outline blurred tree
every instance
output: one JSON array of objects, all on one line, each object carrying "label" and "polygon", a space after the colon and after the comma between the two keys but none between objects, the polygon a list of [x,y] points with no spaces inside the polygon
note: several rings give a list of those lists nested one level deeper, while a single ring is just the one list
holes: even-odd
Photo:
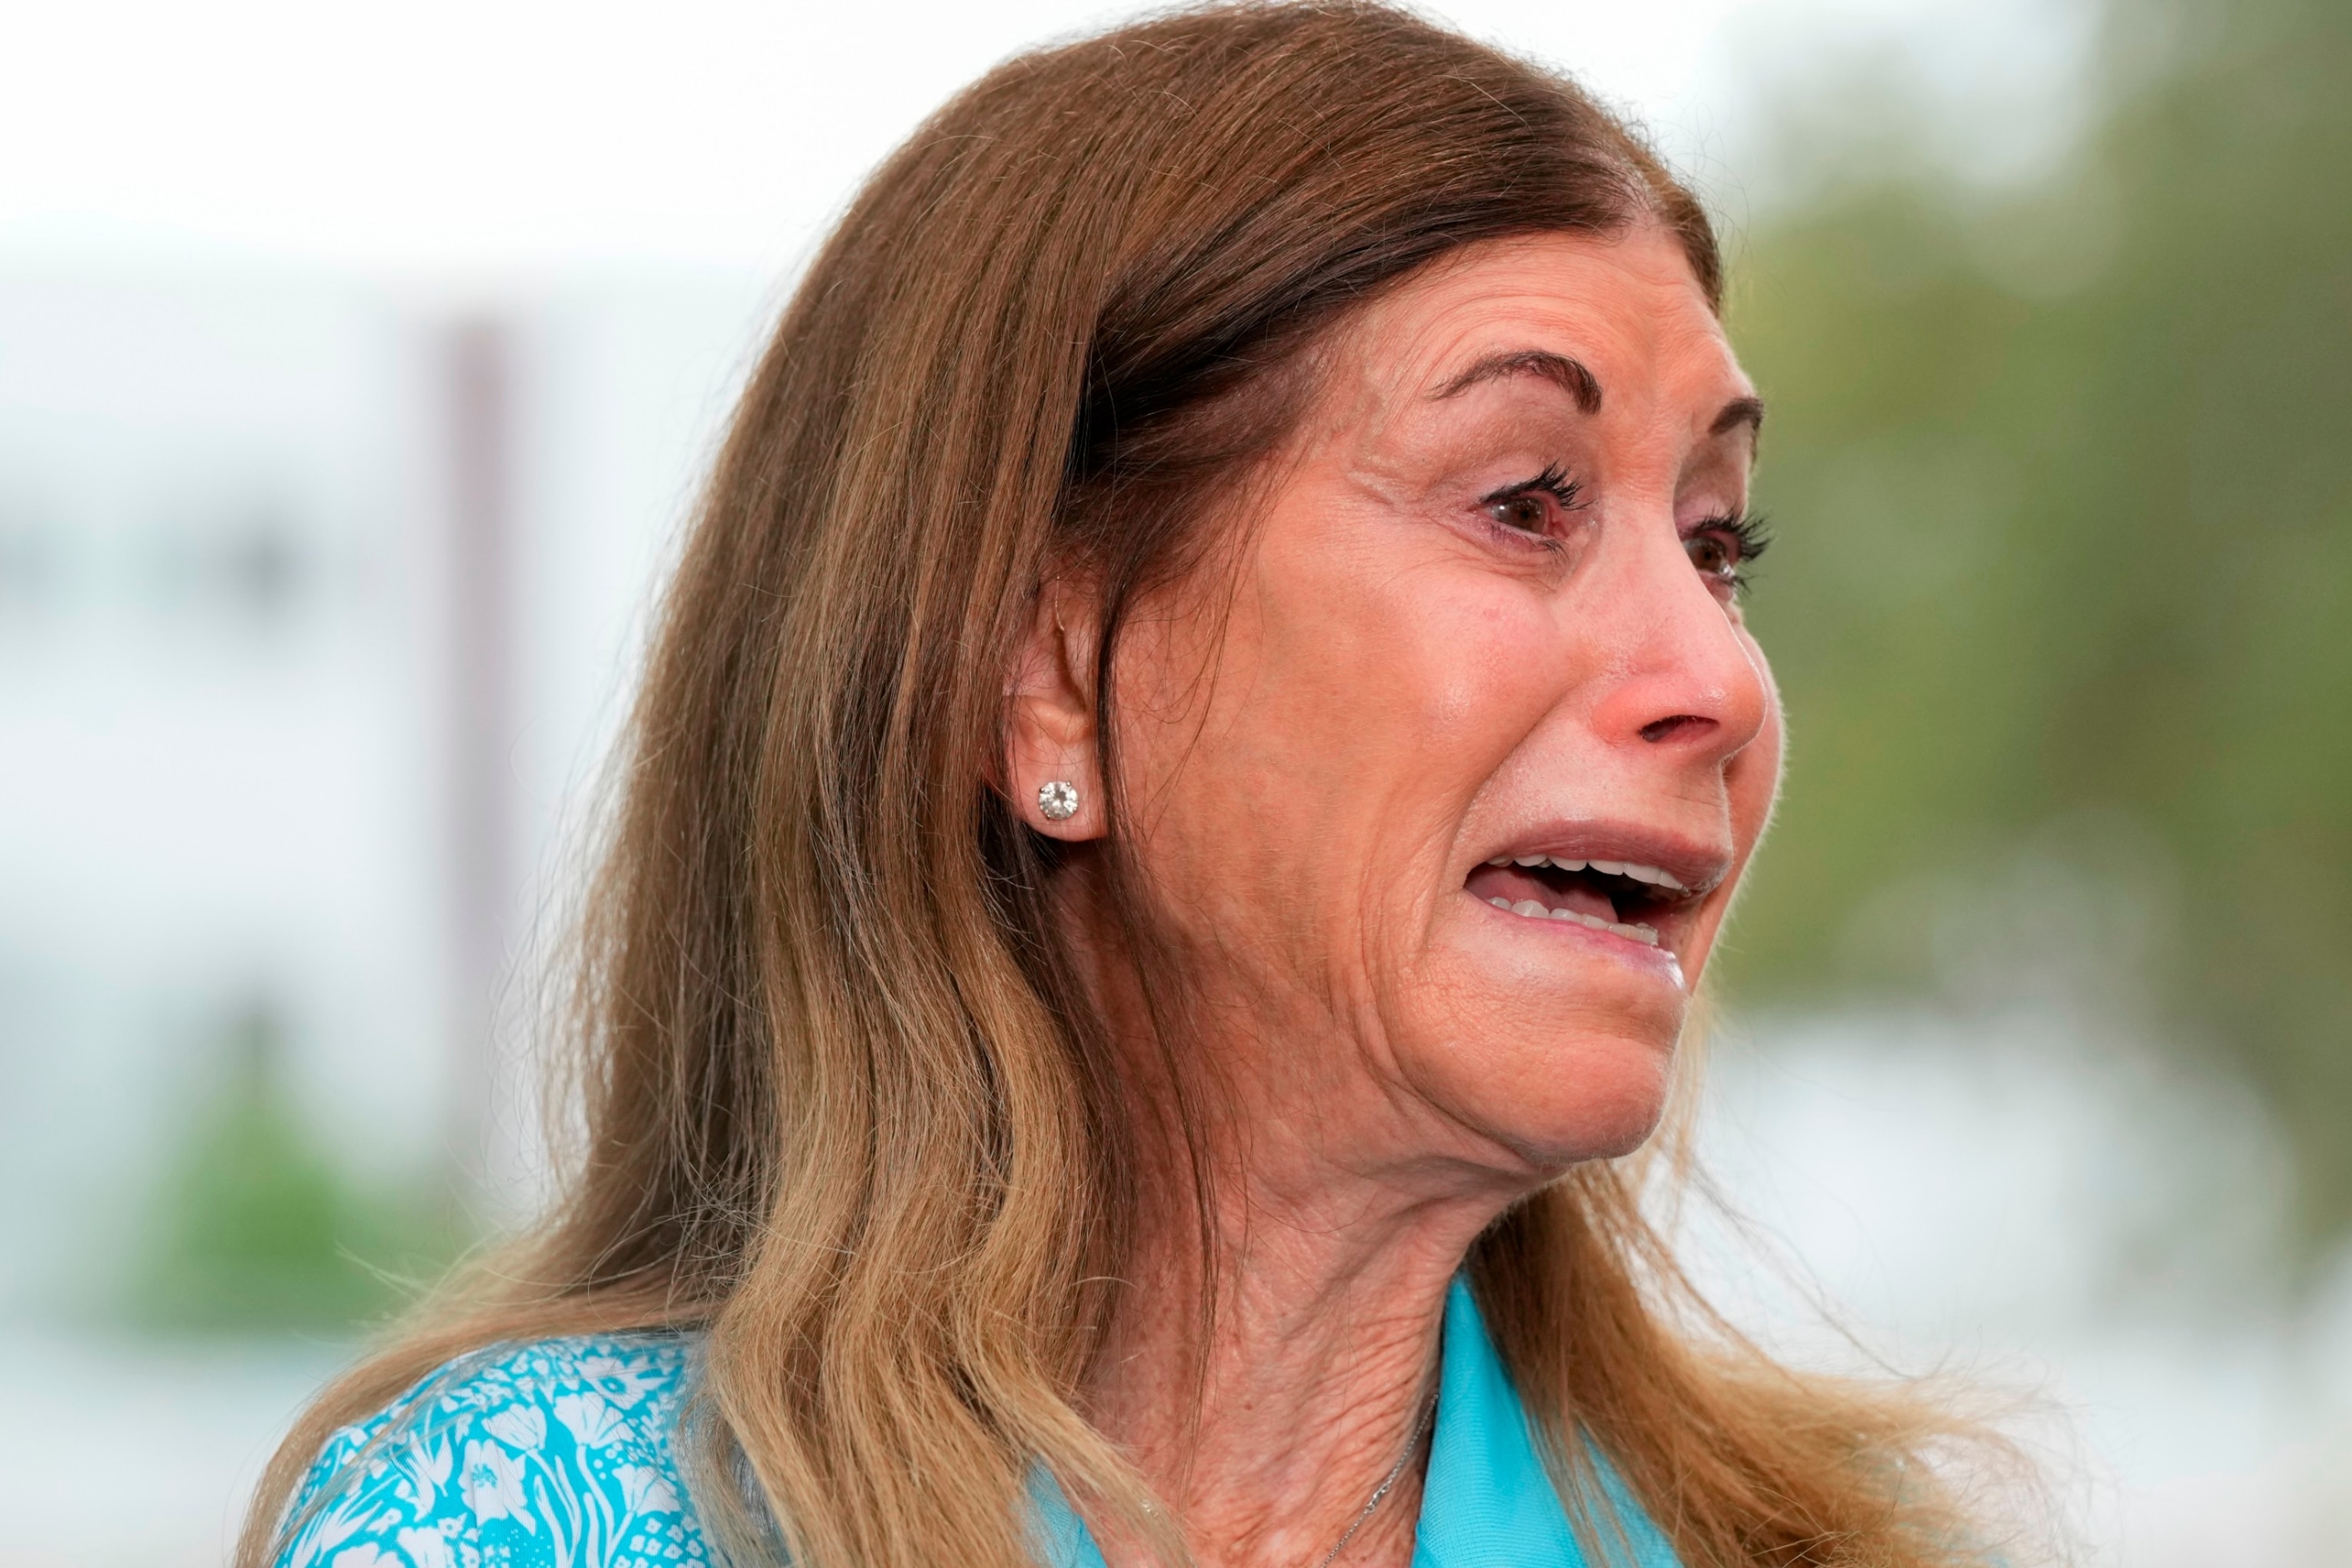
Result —
[{"label": "blurred tree", "polygon": [[397,1307],[406,1293],[390,1269],[428,1280],[438,1274],[457,1247],[461,1228],[429,1203],[370,1194],[354,1185],[312,1136],[284,1089],[283,1025],[266,998],[247,1004],[226,1032],[226,1069],[214,1098],[198,1106],[184,1141],[165,1164],[152,1247],[136,1279],[131,1315],[149,1327],[218,1331],[288,1329],[344,1330]]},{"label": "blurred tree", "polygon": [[[1791,712],[1790,790],[1728,957],[1735,990],[1758,999],[1949,983],[1956,932],[2009,938],[1979,944],[1999,968],[2053,961],[2070,942],[2111,959],[2125,931],[2158,1032],[2222,1058],[2258,1086],[2294,1140],[2307,1237],[2318,1242],[2352,1225],[2352,7],[2338,0],[2114,0],[2101,111],[2078,157],[2030,189],[1991,193],[1924,170],[1835,181],[1751,236],[1730,324],[1772,407],[1759,498],[1784,524],[1752,609]],[[2067,865],[2095,895],[2037,909],[2033,866]]]}]

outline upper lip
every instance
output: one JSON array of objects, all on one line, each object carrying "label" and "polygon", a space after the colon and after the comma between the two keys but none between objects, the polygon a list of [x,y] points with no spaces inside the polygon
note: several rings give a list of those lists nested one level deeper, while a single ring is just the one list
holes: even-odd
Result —
[{"label": "upper lip", "polygon": [[1586,820],[1559,822],[1534,826],[1483,851],[1473,867],[1486,864],[1497,857],[1543,856],[1556,860],[1608,861],[1666,871],[1682,886],[1677,900],[1696,900],[1718,888],[1729,871],[1732,858],[1727,850],[1658,830],[1628,824]]}]

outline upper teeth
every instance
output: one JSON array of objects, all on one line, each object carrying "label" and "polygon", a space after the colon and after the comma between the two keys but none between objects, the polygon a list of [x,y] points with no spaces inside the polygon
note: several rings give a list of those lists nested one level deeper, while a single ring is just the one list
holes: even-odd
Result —
[{"label": "upper teeth", "polygon": [[1603,874],[1619,876],[1678,891],[1687,891],[1686,886],[1672,874],[1659,868],[1634,863],[1599,859],[1569,859],[1540,855],[1506,856],[1495,857],[1486,863],[1494,867],[1515,865],[1521,868],[1549,867],[1566,872],[1591,870]]}]

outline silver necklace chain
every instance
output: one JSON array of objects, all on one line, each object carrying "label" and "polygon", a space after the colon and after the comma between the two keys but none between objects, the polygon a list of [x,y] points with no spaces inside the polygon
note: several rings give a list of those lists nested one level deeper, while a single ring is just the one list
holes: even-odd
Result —
[{"label": "silver necklace chain", "polygon": [[1329,1568],[1381,1506],[1401,1479],[1417,1453],[1433,1418],[1438,1400],[1433,1393],[1424,1405],[1403,1452],[1339,1540],[1315,1568]]}]

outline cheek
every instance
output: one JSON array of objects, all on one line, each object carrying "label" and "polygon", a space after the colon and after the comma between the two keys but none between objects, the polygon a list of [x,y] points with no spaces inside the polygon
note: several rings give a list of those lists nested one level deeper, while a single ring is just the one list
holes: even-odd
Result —
[{"label": "cheek", "polygon": [[1782,718],[1775,697],[1754,741],[1728,763],[1727,790],[1736,847],[1743,858],[1754,847],[1770,816],[1779,792],[1782,751]]},{"label": "cheek", "polygon": [[1765,694],[1764,721],[1756,738],[1732,760],[1727,780],[1736,849],[1743,867],[1769,824],[1780,790],[1784,755],[1784,717],[1777,687],[1768,660],[1751,637],[1742,632],[1742,640],[1763,684]]},{"label": "cheek", "polygon": [[1730,900],[1767,828],[1778,796],[1783,761],[1783,719],[1776,689],[1772,688],[1767,672],[1767,717],[1756,738],[1731,761],[1727,773],[1727,799],[1735,851],[1733,887],[1715,901],[1713,910],[1696,932],[1686,956],[1685,972],[1696,984],[1730,908]]},{"label": "cheek", "polygon": [[1122,657],[1142,679],[1122,682],[1122,737],[1139,832],[1148,834],[1147,863],[1172,897],[1225,936],[1244,929],[1258,938],[1241,950],[1285,955],[1287,965],[1323,969],[1317,988],[1360,994],[1371,977],[1357,972],[1401,959],[1424,935],[1464,807],[1557,695],[1560,653],[1555,622],[1538,595],[1468,574],[1433,552],[1334,548],[1329,532],[1299,542],[1269,526],[1223,615],[1142,622]]},{"label": "cheek", "polygon": [[1420,894],[1449,854],[1463,809],[1554,700],[1560,658],[1551,619],[1536,599],[1491,582],[1465,583],[1442,568],[1388,560],[1385,571],[1331,569],[1327,556],[1320,571],[1303,571],[1266,589],[1252,639],[1250,680],[1231,680],[1233,732],[1257,767],[1280,774],[1289,811],[1325,876],[1358,867],[1370,899],[1392,906],[1400,894]]}]

